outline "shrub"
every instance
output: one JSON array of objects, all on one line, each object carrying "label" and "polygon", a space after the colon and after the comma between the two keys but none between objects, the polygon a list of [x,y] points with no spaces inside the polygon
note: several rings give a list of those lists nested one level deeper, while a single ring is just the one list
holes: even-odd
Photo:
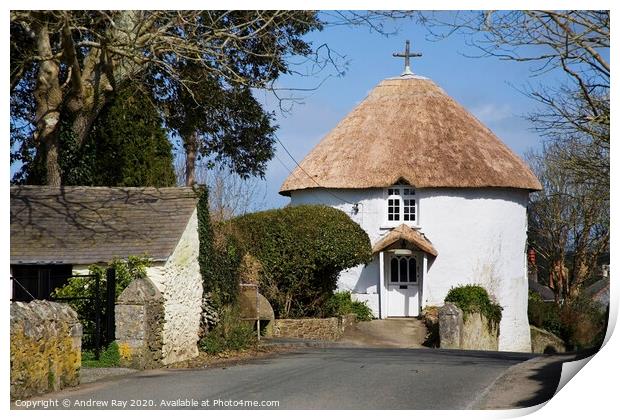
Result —
[{"label": "shrub", "polygon": [[232,306],[228,306],[221,309],[219,322],[199,343],[199,347],[204,351],[211,354],[217,354],[229,350],[242,350],[250,347],[256,344],[256,334],[251,324],[240,319],[238,308]]},{"label": "shrub", "polygon": [[319,315],[325,302],[333,294],[340,271],[361,264],[368,263],[371,259],[371,250],[370,241],[365,231],[342,211],[327,206],[303,205],[254,213],[233,219],[217,227],[227,235],[235,236],[242,247],[259,261],[262,269],[259,277],[261,293],[271,302],[277,317],[298,317]]},{"label": "shrub", "polygon": [[529,292],[528,299],[528,316],[530,324],[548,331],[560,337],[566,336],[560,317],[560,307],[554,302],[544,302],[538,294],[534,292]]},{"label": "shrub", "polygon": [[462,310],[465,318],[468,314],[478,312],[485,316],[491,325],[498,326],[501,320],[503,308],[499,305],[492,302],[486,290],[481,285],[465,285],[451,288],[446,297],[444,302],[452,302]]},{"label": "shrub", "polygon": [[530,324],[548,331],[564,340],[569,350],[595,348],[601,345],[606,331],[607,315],[586,296],[580,296],[572,300],[559,305],[554,302],[544,302],[537,294],[530,292],[528,302],[528,316]]},{"label": "shrub", "polygon": [[95,356],[93,351],[82,351],[82,367],[116,367],[120,366],[120,355],[118,343],[114,342],[110,343],[107,348],[100,353],[100,359],[96,361]]},{"label": "shrub", "polygon": [[601,347],[606,330],[607,322],[607,314],[600,309],[591,299],[585,296],[579,296],[561,306],[560,319],[563,326],[564,334],[563,338],[571,349],[577,349],[575,350]]},{"label": "shrub", "polygon": [[372,319],[373,315],[371,310],[365,302],[356,301],[352,299],[351,293],[347,291],[343,291],[335,293],[326,300],[323,310],[323,316],[341,316],[353,313],[358,321],[368,321]]}]

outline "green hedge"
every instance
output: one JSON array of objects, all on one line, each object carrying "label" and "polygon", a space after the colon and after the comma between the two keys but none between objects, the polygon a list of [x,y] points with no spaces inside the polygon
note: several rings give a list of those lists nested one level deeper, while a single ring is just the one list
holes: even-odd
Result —
[{"label": "green hedge", "polygon": [[352,299],[351,292],[347,291],[342,291],[333,294],[332,296],[328,298],[323,308],[323,315],[327,317],[334,316],[342,316],[353,313],[358,321],[370,321],[373,317],[372,311],[366,302],[356,301]]},{"label": "green hedge", "polygon": [[306,205],[253,213],[221,223],[212,224],[209,214],[208,191],[202,188],[198,202],[199,260],[205,294],[209,294],[219,310],[236,302],[239,291],[243,257],[249,254],[259,262],[260,270],[258,277],[261,292],[269,301],[278,317],[320,316],[325,310],[324,306],[332,295],[340,272],[345,269],[370,262],[371,258],[370,240],[364,230],[342,211],[326,206]]},{"label": "green hedge", "polygon": [[335,290],[338,275],[342,270],[371,261],[371,251],[370,240],[363,229],[342,211],[327,206],[303,205],[255,213],[232,219],[217,228],[226,236],[236,238],[236,244],[242,247],[243,253],[248,252],[260,262],[262,268],[259,276],[261,292],[269,301],[278,317],[299,317],[320,315],[323,306]]},{"label": "green hedge", "polygon": [[465,285],[451,288],[446,297],[444,302],[452,302],[462,310],[464,315],[478,312],[484,315],[490,323],[498,327],[502,317],[502,312],[503,308],[499,305],[492,302],[487,292],[482,286],[476,285]]}]

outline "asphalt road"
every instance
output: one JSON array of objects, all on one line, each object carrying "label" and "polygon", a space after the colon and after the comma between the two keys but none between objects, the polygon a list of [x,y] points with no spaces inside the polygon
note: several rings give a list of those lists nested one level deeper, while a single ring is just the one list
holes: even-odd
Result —
[{"label": "asphalt road", "polygon": [[252,408],[234,402],[241,401],[277,401],[279,405],[265,408],[304,409],[464,409],[472,406],[495,380],[511,366],[534,357],[530,354],[517,353],[412,349],[328,348],[324,349],[306,349],[269,358],[255,360],[234,366],[195,370],[154,370],[86,385],[78,388],[47,395],[38,400],[56,400],[59,408],[96,408],[93,404],[100,402],[107,408],[194,408],[198,409],[219,408]]}]

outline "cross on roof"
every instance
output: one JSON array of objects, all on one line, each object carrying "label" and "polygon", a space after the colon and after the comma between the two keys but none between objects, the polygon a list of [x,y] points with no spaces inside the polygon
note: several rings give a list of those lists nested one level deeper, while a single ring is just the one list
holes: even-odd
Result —
[{"label": "cross on roof", "polygon": [[410,57],[420,57],[423,55],[420,53],[410,53],[410,41],[406,40],[405,52],[403,53],[393,53],[393,57],[405,58],[405,67],[404,72],[400,75],[402,76],[415,74],[411,71],[410,64]]}]

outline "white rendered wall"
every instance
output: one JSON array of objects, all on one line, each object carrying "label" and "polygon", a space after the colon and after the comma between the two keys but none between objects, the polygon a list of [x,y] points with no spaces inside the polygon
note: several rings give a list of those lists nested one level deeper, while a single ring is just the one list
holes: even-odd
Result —
[{"label": "white rendered wall", "polygon": [[[435,258],[429,258],[423,281],[422,306],[442,305],[445,297],[451,287],[473,283],[483,285],[503,308],[500,330],[499,349],[507,351],[531,351],[527,310],[526,233],[527,227],[526,209],[528,197],[527,191],[512,189],[420,189],[416,191],[417,209],[417,226],[433,244],[439,255]],[[353,190],[349,189],[328,190],[324,189],[311,189],[291,192],[291,205],[324,204],[343,210],[367,232],[373,244],[391,228],[403,222],[388,225],[384,189]],[[379,305],[378,287],[379,275],[378,255],[367,267],[359,266],[341,273],[338,288],[346,290],[351,290],[359,300],[368,301],[377,316]],[[359,204],[359,213],[353,214],[352,205],[342,200]]]},{"label": "white rendered wall", "polygon": [[[197,213],[195,209],[173,253],[166,262],[154,262],[146,269],[147,275],[164,296],[165,321],[163,335],[163,363],[167,364],[191,358],[198,355],[197,341],[200,324],[201,305],[203,288],[198,261],[198,253],[199,247]],[[73,274],[89,274],[88,265],[74,265]]]},{"label": "white rendered wall", "polygon": [[158,288],[164,297],[165,301],[165,321],[163,335],[163,363],[167,364],[192,358],[198,355],[197,341],[200,324],[201,306],[203,288],[198,261],[198,253],[199,247],[197,213],[195,209],[185,230],[173,253],[165,263],[159,263],[147,268],[147,275]]}]

